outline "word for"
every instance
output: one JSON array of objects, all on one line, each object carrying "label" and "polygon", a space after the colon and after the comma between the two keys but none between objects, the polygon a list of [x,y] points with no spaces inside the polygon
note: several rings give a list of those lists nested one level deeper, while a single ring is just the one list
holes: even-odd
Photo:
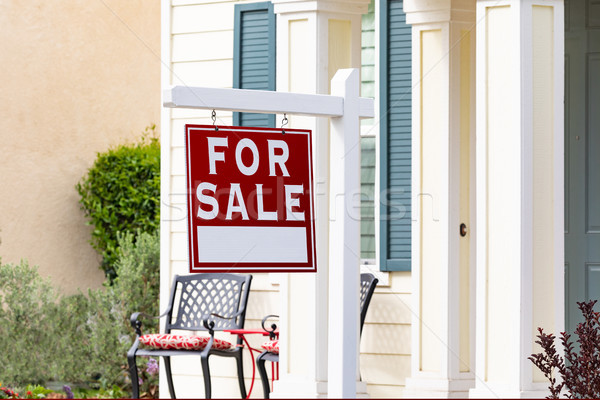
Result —
[{"label": "word for", "polygon": [[[257,146],[250,138],[244,138],[237,143],[235,151],[235,161],[238,171],[246,176],[253,176],[257,171],[260,164],[260,154]],[[216,184],[204,181],[198,184],[195,189],[196,198],[200,203],[197,209],[197,217],[206,220],[216,219],[219,214],[220,206],[215,195],[218,189]],[[289,148],[286,142],[279,140],[267,140],[268,150],[267,154],[269,169],[269,176],[277,176],[277,166],[283,177],[290,176],[285,164],[289,158]],[[248,198],[248,192],[245,197],[239,182],[230,184],[225,216],[225,220],[232,220],[234,213],[240,213],[244,221],[250,219],[244,198]],[[285,221],[305,221],[305,213],[294,210],[300,207],[300,199],[296,196],[304,193],[303,185],[284,185],[285,215]],[[226,164],[225,153],[218,148],[228,148],[228,137],[207,137],[208,151],[209,175],[217,175],[217,162]],[[257,201],[257,221],[278,221],[278,210],[264,210],[264,201],[263,184],[255,184],[255,193]],[[249,149],[252,155],[250,163],[245,163],[242,158],[242,153],[245,149]]]}]

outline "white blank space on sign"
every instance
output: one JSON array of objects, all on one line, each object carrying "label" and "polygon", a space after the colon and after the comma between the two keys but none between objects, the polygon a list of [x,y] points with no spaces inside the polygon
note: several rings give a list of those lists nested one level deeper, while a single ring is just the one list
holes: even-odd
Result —
[{"label": "white blank space on sign", "polygon": [[303,263],[307,262],[306,227],[271,227],[197,226],[198,262],[225,262],[240,263],[261,262],[265,263],[274,262],[292,262]]}]

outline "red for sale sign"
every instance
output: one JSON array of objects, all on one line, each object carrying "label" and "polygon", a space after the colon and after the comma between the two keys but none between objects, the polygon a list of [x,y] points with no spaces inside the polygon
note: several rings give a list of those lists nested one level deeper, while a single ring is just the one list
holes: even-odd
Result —
[{"label": "red for sale sign", "polygon": [[218,126],[186,125],[186,151],[188,196],[188,229],[190,272],[316,272],[311,138],[311,130],[285,129],[285,133],[280,129]]}]

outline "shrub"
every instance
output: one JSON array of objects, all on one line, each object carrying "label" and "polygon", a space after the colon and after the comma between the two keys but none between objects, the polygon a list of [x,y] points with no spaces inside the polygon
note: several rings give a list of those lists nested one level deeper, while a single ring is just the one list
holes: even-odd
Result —
[{"label": "shrub", "polygon": [[[87,323],[89,316],[93,314],[95,305],[84,295],[80,293],[75,295],[63,296],[56,305],[47,328],[53,338],[52,343],[44,350],[55,355],[45,380],[56,380],[72,382],[86,382],[90,380],[89,365],[92,358],[89,330]],[[45,351],[41,349],[36,351]]]},{"label": "shrub", "polygon": [[[118,275],[113,284],[97,290],[89,290],[87,296],[80,293],[58,299],[56,292],[47,280],[40,277],[35,267],[30,267],[25,261],[18,265],[0,264],[0,350],[2,364],[0,375],[1,381],[11,387],[45,383],[50,380],[66,381],[76,383],[87,383],[106,391],[114,390],[114,385],[127,386],[126,352],[131,345],[135,334],[129,323],[131,312],[142,311],[152,315],[158,315],[159,288],[159,235],[156,230],[153,234],[140,232],[137,237],[129,233],[119,236],[118,245],[123,249],[115,264]],[[156,321],[151,329],[158,329]]]},{"label": "shrub", "polygon": [[10,386],[23,386],[27,384],[41,384],[54,379],[82,381],[89,380],[85,375],[90,362],[89,341],[89,330],[86,325],[88,317],[92,313],[90,300],[81,294],[63,297],[59,301],[57,293],[48,280],[41,277],[35,267],[30,266],[25,260],[18,264],[0,264],[0,318],[3,322],[0,326],[0,354],[2,354],[2,369],[0,373],[0,379]]},{"label": "shrub", "polygon": [[[596,300],[585,302],[577,302],[585,320],[577,325],[575,332],[578,350],[570,339],[571,335],[562,331],[560,335],[560,342],[564,350],[564,356],[560,355],[555,346],[555,336],[551,334],[545,334],[542,329],[538,328],[539,333],[537,343],[542,347],[543,353],[533,354],[528,358],[535,366],[539,368],[550,383],[549,388],[551,395],[547,398],[558,398],[564,389],[568,398],[600,398],[600,313],[593,310]],[[556,375],[558,371],[559,380]]]},{"label": "shrub", "polygon": [[[158,301],[160,293],[159,281],[160,277],[160,241],[159,232],[157,231],[151,234],[138,232],[137,237],[130,233],[119,235],[119,242],[121,253],[116,264],[118,275],[112,289],[117,300],[124,308],[123,321],[129,332],[132,332],[129,321],[131,314],[137,311],[142,311],[150,315],[159,315]],[[148,329],[158,330],[158,320],[145,322]]]},{"label": "shrub", "polygon": [[[122,385],[128,379],[125,367],[126,363],[126,353],[133,342],[134,332],[129,323],[130,315],[137,310],[152,315],[158,315],[159,287],[159,234],[156,232],[152,234],[140,233],[134,243],[134,236],[128,233],[119,237],[119,244],[122,252],[116,263],[117,277],[112,285],[100,290],[89,292],[90,312],[87,322],[91,353],[90,358],[95,361],[90,367],[89,373],[100,378],[103,387],[109,387],[115,384]],[[158,331],[158,325],[155,321],[149,328]]]},{"label": "shrub", "polygon": [[42,383],[51,372],[50,368],[53,355],[48,353],[47,349],[52,345],[53,337],[48,334],[48,327],[53,325],[52,315],[55,315],[54,309],[57,296],[55,291],[48,280],[40,278],[36,267],[30,267],[25,260],[18,264],[0,264],[0,322],[0,354],[2,359],[1,380],[8,385],[13,385],[29,383]]},{"label": "shrub", "polygon": [[121,145],[104,153],[98,153],[96,161],[76,187],[80,197],[80,204],[88,220],[88,224],[93,226],[91,245],[102,255],[101,267],[112,281],[116,275],[114,264],[117,259],[118,247],[117,236],[118,232],[134,232],[138,230],[145,232],[151,232],[157,229],[159,224],[160,174],[160,144],[156,135],[155,125],[147,127],[139,143]]}]

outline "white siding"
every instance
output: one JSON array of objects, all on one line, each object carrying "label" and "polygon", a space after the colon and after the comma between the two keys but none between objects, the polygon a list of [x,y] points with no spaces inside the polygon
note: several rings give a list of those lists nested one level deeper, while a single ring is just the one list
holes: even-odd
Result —
[{"label": "white siding", "polygon": [[[170,46],[168,64],[170,68],[169,79],[164,85],[181,85],[231,88],[233,81],[233,51],[234,1],[213,1],[209,2],[173,0],[171,4],[171,26],[163,28],[163,35],[168,35]],[[170,112],[169,121],[164,121],[169,127],[170,141],[169,162],[164,163],[169,170],[162,173],[170,176],[170,198],[162,200],[168,204],[170,237],[169,246],[169,283],[173,275],[188,273],[187,252],[187,231],[185,190],[184,125],[189,123],[200,124],[211,124],[210,111],[177,109]],[[247,328],[259,328],[262,316],[279,312],[277,286],[271,284],[267,274],[254,274],[246,322]],[[181,398],[196,398],[205,397],[199,357],[175,357],[172,362],[176,394]],[[235,398],[239,396],[234,360],[215,357],[210,357],[213,397],[218,398],[228,397]],[[232,113],[217,110],[217,125],[232,125]],[[252,373],[251,361],[246,352],[245,363],[246,386],[248,390]],[[252,397],[262,398],[262,388],[257,374]],[[259,347],[263,337],[249,337],[252,347]],[[166,398],[169,392],[163,383],[161,395]],[[225,333],[223,339],[236,340]]]},{"label": "white siding", "polygon": [[[163,87],[176,84],[230,88],[233,82],[233,37],[234,1],[217,1],[171,0],[170,26],[163,26],[163,43],[168,42],[170,47],[165,62],[170,72],[164,75]],[[361,345],[361,375],[368,385],[368,391],[371,397],[401,397],[405,379],[410,373],[410,273],[389,273],[390,286],[379,286],[372,301],[365,325]],[[188,123],[211,124],[210,111],[176,109],[164,113],[165,117],[163,134],[168,134],[169,150],[162,153],[171,159],[163,161],[163,176],[167,176],[169,194],[162,201],[168,205],[163,208],[163,221],[169,240],[163,240],[163,246],[167,246],[168,269],[163,269],[163,273],[167,273],[169,283],[173,274],[184,274],[188,272],[185,197],[184,125]],[[246,328],[258,328],[263,315],[278,314],[280,301],[275,275],[254,274],[246,323]],[[195,398],[204,396],[199,357],[175,357],[173,363],[175,388],[178,397]],[[211,362],[213,397],[239,397],[237,382],[234,360],[212,357]],[[232,113],[217,110],[217,125],[232,125]],[[245,353],[245,375],[249,389],[252,370],[250,359]],[[262,387],[257,372],[252,398],[262,398]],[[263,337],[249,337],[253,346],[259,347]],[[163,398],[169,395],[165,384],[161,382]]]},{"label": "white siding", "polygon": [[361,340],[360,352],[361,374],[362,378],[367,384],[368,393],[371,397],[380,398],[388,397],[395,398],[401,397],[406,378],[410,376],[411,317],[410,272],[389,272],[389,286],[379,285],[372,300],[366,319]]}]

